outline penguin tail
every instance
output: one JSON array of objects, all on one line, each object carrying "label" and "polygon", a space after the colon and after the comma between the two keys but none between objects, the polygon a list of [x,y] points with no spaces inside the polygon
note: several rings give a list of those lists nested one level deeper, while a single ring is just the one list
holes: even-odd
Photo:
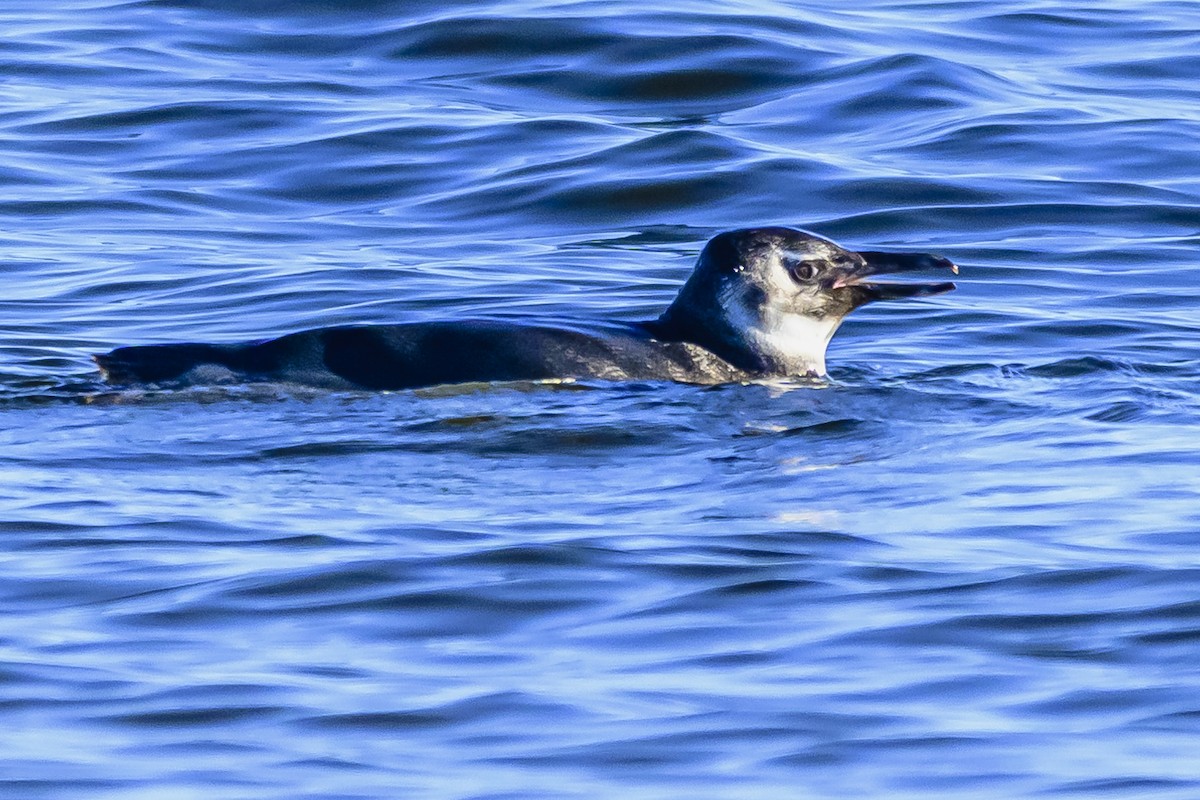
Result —
[{"label": "penguin tail", "polygon": [[193,344],[164,344],[160,345],[132,346],[118,348],[108,353],[93,356],[104,380],[115,385],[160,383],[178,380],[194,368],[207,364],[226,366],[227,356],[226,349],[215,345]]}]

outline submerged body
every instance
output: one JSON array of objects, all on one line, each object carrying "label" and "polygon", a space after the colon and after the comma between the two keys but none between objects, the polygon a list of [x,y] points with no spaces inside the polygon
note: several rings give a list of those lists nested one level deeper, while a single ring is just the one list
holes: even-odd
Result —
[{"label": "submerged body", "polygon": [[953,284],[870,284],[861,279],[876,273],[936,268],[958,269],[946,259],[925,254],[855,253],[815,235],[791,228],[763,228],[732,231],[715,236],[704,248],[693,272],[672,304],[658,320],[587,333],[573,328],[488,321],[465,321],[329,327],[295,333],[272,339],[236,345],[189,343],[123,347],[95,358],[107,380],[116,384],[183,385],[224,382],[275,381],[324,387],[387,390],[456,383],[561,379],[660,380],[707,384],[781,377],[819,377],[825,373],[825,348],[844,317],[855,308],[871,301],[938,294],[955,288]]},{"label": "submerged body", "polygon": [[653,339],[645,329],[635,326],[593,335],[574,330],[490,321],[463,321],[332,327],[289,334],[279,338],[237,345],[173,344],[126,347],[96,358],[111,383],[195,384],[237,381],[275,381],[338,389],[394,390],[446,384],[574,378],[609,380],[668,380],[699,383],[719,383],[752,378],[700,346],[684,342],[664,342]]}]

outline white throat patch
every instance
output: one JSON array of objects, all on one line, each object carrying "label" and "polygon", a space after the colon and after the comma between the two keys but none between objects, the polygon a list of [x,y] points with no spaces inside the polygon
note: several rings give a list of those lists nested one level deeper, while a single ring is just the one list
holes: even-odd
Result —
[{"label": "white throat patch", "polygon": [[818,318],[792,313],[788,313],[767,307],[760,316],[748,310],[740,298],[732,292],[721,298],[723,310],[728,321],[734,329],[740,331],[746,343],[776,362],[785,365],[789,374],[799,376],[810,373],[816,376],[825,376],[825,354],[828,344],[842,320],[835,317]]},{"label": "white throat patch", "polygon": [[778,359],[788,364],[791,370],[797,374],[812,373],[818,376],[826,375],[825,352],[840,320],[827,318],[821,319],[795,314],[769,314],[755,325],[747,326],[747,338],[763,351],[772,354]]}]

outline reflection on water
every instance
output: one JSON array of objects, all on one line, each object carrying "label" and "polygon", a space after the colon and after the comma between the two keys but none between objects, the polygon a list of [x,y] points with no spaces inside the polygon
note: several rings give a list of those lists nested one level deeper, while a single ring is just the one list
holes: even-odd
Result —
[{"label": "reflection on water", "polygon": [[[0,795],[18,797],[251,796],[255,797],[786,796],[1063,796],[1194,797],[1196,789],[1198,577],[1196,252],[1199,159],[1194,14],[1186,3],[1058,8],[1015,1],[998,4],[666,4],[289,4],[74,3],[4,13],[0,203],[5,284],[0,360],[0,705]],[[232,342],[325,324],[488,316],[623,321],[656,317],[689,271],[698,246],[718,229],[771,223],[803,225],[854,247],[940,251],[965,266],[955,294],[857,312],[832,342],[827,386],[477,385],[388,394],[328,393],[278,386],[116,393],[100,385],[88,355],[123,344],[190,339]]]}]

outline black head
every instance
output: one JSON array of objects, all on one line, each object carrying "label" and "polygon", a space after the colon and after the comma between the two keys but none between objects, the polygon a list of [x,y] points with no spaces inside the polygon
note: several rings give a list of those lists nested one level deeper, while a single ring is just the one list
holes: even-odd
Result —
[{"label": "black head", "polygon": [[770,227],[729,231],[713,237],[703,249],[693,272],[670,307],[657,322],[655,333],[692,342],[706,347],[737,366],[751,372],[785,376],[824,375],[824,351],[837,328],[850,311],[869,302],[935,295],[955,289],[954,284],[875,284],[864,280],[872,275],[930,269],[949,269],[956,273],[958,268],[945,258],[928,254],[849,251],[822,237],[794,228]]}]

